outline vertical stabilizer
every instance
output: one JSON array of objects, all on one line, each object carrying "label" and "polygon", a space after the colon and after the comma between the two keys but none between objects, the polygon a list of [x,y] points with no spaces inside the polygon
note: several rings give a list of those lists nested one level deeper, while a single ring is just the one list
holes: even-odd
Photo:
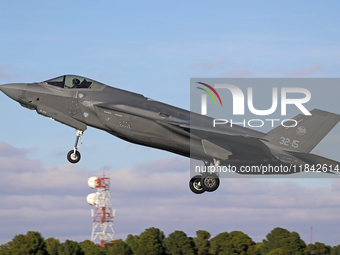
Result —
[{"label": "vertical stabilizer", "polygon": [[[304,152],[310,152],[329,132],[340,120],[340,115],[324,111],[317,109],[311,111],[312,116],[308,116],[301,114],[293,118],[298,124],[294,127],[286,127],[280,126],[270,131],[264,138],[274,145],[278,146],[287,150],[292,150]],[[285,125],[288,126],[294,124],[293,120],[291,123],[286,122]]]}]

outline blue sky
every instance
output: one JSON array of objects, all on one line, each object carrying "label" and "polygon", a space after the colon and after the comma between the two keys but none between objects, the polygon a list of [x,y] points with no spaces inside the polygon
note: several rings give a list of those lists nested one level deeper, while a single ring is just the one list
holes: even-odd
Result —
[{"label": "blue sky", "polygon": [[[274,1],[135,1],[113,2],[99,1],[0,1],[0,84],[16,82],[30,82],[46,80],[64,74],[78,74],[120,88],[143,94],[148,97],[189,110],[190,100],[189,82],[192,77],[220,78],[232,77],[339,77],[340,51],[339,3],[335,1]],[[138,234],[148,227],[159,227],[168,234],[179,228],[192,236],[200,227],[214,234],[225,231],[241,230],[248,234],[256,241],[261,241],[271,229],[278,226],[297,231],[309,242],[309,228],[313,225],[315,240],[334,245],[338,244],[339,236],[334,226],[340,223],[339,212],[340,207],[338,182],[334,181],[318,183],[312,180],[301,183],[283,179],[280,187],[282,192],[278,192],[274,181],[244,180],[224,180],[216,193],[194,197],[187,188],[189,161],[168,153],[127,143],[98,130],[90,129],[84,133],[84,144],[81,148],[82,160],[77,166],[70,166],[66,161],[66,153],[73,147],[75,132],[71,128],[52,121],[24,108],[4,95],[0,95],[0,125],[2,192],[0,215],[0,222],[11,222],[11,230],[1,231],[0,244],[9,241],[15,234],[24,233],[29,230],[40,230],[45,237],[53,236],[62,240],[67,238],[80,241],[90,237],[91,229],[90,207],[85,202],[86,194],[92,191],[86,185],[87,178],[100,173],[105,166],[118,180],[120,175],[125,176],[124,187],[117,183],[117,190],[113,190],[112,202],[117,209],[116,228],[117,237],[124,237],[130,233]],[[207,211],[222,215],[220,224],[196,224]],[[144,169],[142,181],[136,182],[137,169]],[[35,183],[38,176],[41,183],[53,183],[53,188]],[[42,222],[34,218],[43,215],[47,221]],[[255,214],[256,220],[243,220]],[[150,217],[140,216],[150,210]],[[293,194],[302,194],[298,197],[288,197]],[[140,212],[138,217],[130,211]],[[204,206],[209,198],[209,208]],[[161,182],[168,183],[162,188]]]}]

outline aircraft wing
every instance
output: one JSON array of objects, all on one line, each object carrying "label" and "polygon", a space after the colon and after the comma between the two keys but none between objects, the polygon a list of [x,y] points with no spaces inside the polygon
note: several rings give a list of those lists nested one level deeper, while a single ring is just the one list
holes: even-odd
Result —
[{"label": "aircraft wing", "polygon": [[205,133],[210,136],[213,135],[220,136],[218,135],[229,136],[233,136],[245,138],[254,138],[266,141],[268,140],[263,139],[262,136],[257,136],[245,134],[241,134],[238,132],[233,132],[226,130],[220,130],[212,128],[206,127],[202,127],[189,124],[185,124],[181,123],[180,122],[179,127],[186,129],[190,129],[191,132],[196,133],[201,133],[199,134]]},{"label": "aircraft wing", "polygon": [[[217,130],[212,129],[214,128],[206,128],[197,126],[193,126],[185,124],[178,125],[183,128],[190,129],[190,134],[198,137],[202,139],[202,140],[208,141],[218,146],[231,151],[234,156],[237,156],[237,152],[245,149],[253,154],[264,154],[269,156],[272,155],[270,149],[261,141],[267,141],[260,136],[244,135],[239,133],[227,131]],[[203,142],[202,142],[204,147],[204,141]]]},{"label": "aircraft wing", "polygon": [[99,107],[105,109],[113,110],[118,112],[136,116],[153,120],[167,123],[177,125],[188,123],[190,121],[174,118],[169,119],[162,116],[168,116],[167,114],[161,113],[155,113],[154,111],[150,111],[145,109],[143,109],[136,107],[123,104],[115,104],[106,103],[102,104],[98,104],[94,106]]},{"label": "aircraft wing", "polygon": [[[178,119],[173,117],[169,118],[163,118],[161,113],[157,113],[143,109],[127,105],[106,103],[97,105],[95,106],[105,109],[149,119],[153,120],[169,129],[182,135],[195,137],[201,140],[204,149],[207,155],[215,156],[222,159],[227,157],[232,154],[236,156],[237,152],[246,149],[253,154],[263,154],[271,156],[271,153],[269,149],[262,141],[266,141],[263,137],[262,133],[248,135],[246,132],[240,132],[236,129],[217,129],[204,124],[196,125],[191,124],[189,120]],[[209,119],[208,123],[211,123]]]},{"label": "aircraft wing", "polygon": [[125,113],[136,116],[154,120],[160,123],[168,124],[176,126],[194,133],[200,133],[200,134],[204,133],[209,134],[210,137],[213,134],[220,137],[220,135],[225,136],[225,135],[230,136],[236,136],[244,138],[251,138],[262,139],[263,136],[259,136],[249,135],[244,132],[244,135],[239,132],[233,131],[233,132],[226,130],[216,129],[208,127],[203,127],[196,125],[192,125],[189,120],[186,120],[174,118],[162,118],[162,113],[157,114],[157,113],[143,109],[127,105],[119,104],[112,104],[107,103],[103,104],[96,105],[97,107],[111,109],[109,110],[114,110],[118,112]]}]

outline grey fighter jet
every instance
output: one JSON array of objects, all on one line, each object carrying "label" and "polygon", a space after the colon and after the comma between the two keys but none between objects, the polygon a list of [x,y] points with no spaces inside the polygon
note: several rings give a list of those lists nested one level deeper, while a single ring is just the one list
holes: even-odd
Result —
[{"label": "grey fighter jet", "polygon": [[[49,80],[32,84],[18,83],[1,85],[0,90],[8,96],[28,109],[36,110],[38,114],[48,117],[76,129],[76,141],[74,147],[66,156],[70,163],[77,163],[81,157],[78,144],[88,126],[100,129],[126,141],[167,151],[202,161],[206,167],[232,166],[239,170],[243,166],[262,166],[266,164],[292,166],[317,165],[326,166],[326,172],[332,172],[340,163],[320,156],[309,153],[340,120],[340,115],[331,113],[316,109],[311,111],[312,116],[299,115],[294,118],[299,125],[294,128],[287,128],[280,126],[267,133],[263,133],[240,126],[220,125],[215,128],[212,127],[212,118],[191,112],[147,98],[142,95],[112,87],[87,78],[73,75],[65,75]],[[193,176],[188,184],[193,193],[199,194],[216,190],[219,185],[219,174],[209,170],[204,173]],[[294,173],[300,169],[295,167],[287,173]]]}]

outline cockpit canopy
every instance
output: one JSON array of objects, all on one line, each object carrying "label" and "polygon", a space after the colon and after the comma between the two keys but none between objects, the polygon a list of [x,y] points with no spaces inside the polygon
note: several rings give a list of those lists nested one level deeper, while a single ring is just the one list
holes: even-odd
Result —
[{"label": "cockpit canopy", "polygon": [[43,82],[45,83],[54,86],[62,88],[73,89],[99,89],[104,85],[100,83],[84,77],[72,75],[65,75],[49,80]]}]

